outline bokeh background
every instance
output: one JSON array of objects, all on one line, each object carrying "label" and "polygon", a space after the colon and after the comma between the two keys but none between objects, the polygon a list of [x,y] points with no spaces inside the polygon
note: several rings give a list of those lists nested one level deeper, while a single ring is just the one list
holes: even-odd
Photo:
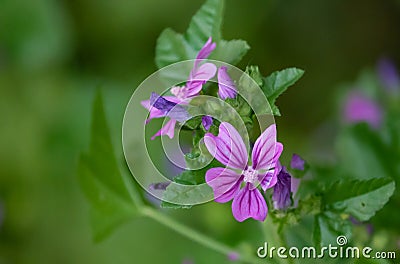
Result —
[{"label": "bokeh background", "polygon": [[[134,88],[156,69],[154,62],[154,50],[157,37],[164,28],[170,27],[179,32],[184,32],[192,16],[204,1],[200,0],[139,1],[135,0],[69,0],[0,0],[0,116],[0,263],[181,263],[186,260],[190,263],[224,263],[226,258],[184,238],[148,219],[139,218],[125,224],[107,239],[99,244],[93,244],[89,220],[88,204],[77,183],[76,168],[79,153],[88,147],[91,107],[96,89],[101,86],[105,100],[107,115],[115,145],[121,148],[121,125],[124,109]],[[340,83],[353,81],[362,69],[375,67],[377,60],[384,55],[400,63],[400,2],[393,0],[382,1],[306,0],[229,0],[226,4],[223,33],[225,39],[241,38],[247,41],[252,48],[239,65],[257,64],[264,74],[294,65],[307,71],[304,77],[277,102],[284,117],[278,117],[279,140],[285,144],[285,159],[294,151],[311,160],[316,158],[314,135],[318,134],[320,142],[327,142],[332,135],[325,123],[336,114],[336,88]],[[166,212],[181,221],[230,243],[238,238],[254,240],[253,232],[258,232],[254,223],[236,224],[231,218],[229,207],[212,204],[193,208],[189,215],[186,211]]]}]

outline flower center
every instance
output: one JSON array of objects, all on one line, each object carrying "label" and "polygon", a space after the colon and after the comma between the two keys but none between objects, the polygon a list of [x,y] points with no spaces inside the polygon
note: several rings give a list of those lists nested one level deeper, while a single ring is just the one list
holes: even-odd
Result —
[{"label": "flower center", "polygon": [[177,97],[177,98],[182,100],[185,99],[186,95],[186,87],[184,86],[182,87],[176,86],[171,88],[171,93]]},{"label": "flower center", "polygon": [[244,172],[243,170],[244,182],[249,183],[255,184],[257,182],[258,178],[258,174],[259,174],[257,170],[254,170],[250,165]]}]

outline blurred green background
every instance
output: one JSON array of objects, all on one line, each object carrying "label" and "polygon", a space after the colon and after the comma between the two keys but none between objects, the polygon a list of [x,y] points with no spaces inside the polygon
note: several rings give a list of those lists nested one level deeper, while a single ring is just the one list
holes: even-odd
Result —
[{"label": "blurred green background", "polygon": [[[224,263],[226,258],[182,237],[150,220],[142,218],[127,223],[106,240],[98,244],[93,244],[89,221],[88,205],[80,189],[76,175],[76,166],[79,153],[88,147],[91,106],[96,88],[101,87],[104,93],[108,120],[111,126],[114,143],[120,148],[121,123],[124,109],[134,88],[156,69],[154,62],[154,50],[157,37],[164,28],[169,27],[183,33],[191,17],[204,1],[198,0],[139,1],[135,0],[98,1],[90,0],[0,0],[0,111],[1,115],[0,158],[0,263],[182,263],[185,259],[200,263]],[[251,50],[241,63],[242,68],[250,64],[259,65],[263,74],[290,66],[302,67],[306,72],[302,80],[277,101],[283,116],[278,118],[279,140],[285,144],[284,158],[288,159],[292,152],[300,153],[306,158],[313,158],[311,151],[315,146],[312,135],[321,128],[326,120],[335,114],[335,88],[339,83],[353,81],[361,69],[374,66],[381,56],[391,57],[395,62],[400,62],[400,1],[279,0],[227,0],[223,32],[225,39],[242,38],[250,44]],[[248,222],[240,225],[232,220],[229,207],[212,203],[205,206],[194,207],[189,215],[184,211],[167,212],[177,218],[231,244],[238,237],[255,240],[256,224]]]}]

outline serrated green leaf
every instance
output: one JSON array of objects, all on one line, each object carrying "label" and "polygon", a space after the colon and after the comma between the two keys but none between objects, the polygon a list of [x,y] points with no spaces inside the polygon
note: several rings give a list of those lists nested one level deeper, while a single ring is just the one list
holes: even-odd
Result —
[{"label": "serrated green leaf", "polygon": [[324,202],[327,207],[335,210],[351,214],[360,221],[365,221],[369,219],[388,202],[394,191],[395,187],[394,181],[389,178],[377,178],[373,179],[360,181],[361,180],[350,180],[340,181],[333,185],[324,195]]},{"label": "serrated green leaf", "polygon": [[351,224],[348,220],[344,218],[339,214],[331,212],[325,212],[315,216],[312,236],[314,244],[317,248],[321,248],[322,246],[326,246],[329,244],[336,245],[336,240],[338,236],[346,236],[347,239],[350,240],[351,234]]},{"label": "serrated green leaf", "polygon": [[246,54],[250,49],[250,47],[245,40],[232,40],[228,41],[224,40],[220,40],[217,44],[215,51],[211,54],[210,58],[213,59],[225,62],[234,65],[241,61],[241,60]]},{"label": "serrated green leaf", "polygon": [[188,28],[185,35],[185,38],[191,47],[192,47],[196,50],[200,50],[204,44],[210,36],[218,43],[221,38],[221,33],[220,33],[222,21],[224,4],[224,0],[208,0],[201,7],[192,18]]},{"label": "serrated green leaf", "polygon": [[275,72],[265,78],[264,81],[263,90],[265,94],[270,102],[275,102],[276,98],[284,92],[289,86],[293,85],[296,81],[300,79],[304,73],[304,71],[300,69],[294,68],[288,68],[283,70]]},{"label": "serrated green leaf", "polygon": [[205,175],[208,169],[215,167],[220,167],[223,165],[214,159],[207,165],[206,164],[207,159],[203,159],[203,154],[199,154],[201,153],[195,149],[190,153],[186,154],[185,157],[186,163],[188,168],[198,167],[200,166],[204,168],[196,170],[187,170],[181,173],[181,174],[174,178],[174,182],[181,184],[182,185],[178,185],[168,186],[163,196],[164,199],[176,201],[176,203],[164,202],[160,205],[164,208],[171,208],[175,209],[182,208],[184,209],[191,208],[191,204],[175,204],[185,201],[194,201],[201,197],[212,197],[212,189],[205,185],[202,186],[201,189],[197,188],[196,185],[203,184],[205,183]]},{"label": "serrated green leaf", "polygon": [[171,64],[188,59],[189,55],[187,50],[185,46],[185,42],[183,36],[177,33],[171,29],[167,27],[160,35],[157,40],[156,51],[156,64],[159,69]]},{"label": "serrated green leaf", "polygon": [[[232,64],[239,62],[249,49],[248,44],[243,40],[233,40],[227,41],[222,39],[221,34],[221,25],[222,23],[224,0],[208,0],[193,17],[185,34],[184,35],[177,33],[170,29],[164,30],[157,40],[156,51],[156,64],[159,69],[176,62],[191,59],[195,59],[197,53],[207,41],[209,37],[212,37],[213,41],[217,43],[216,51],[215,49],[210,58],[226,62]],[[185,73],[176,73],[175,80],[177,76],[182,80],[186,78]]]},{"label": "serrated green leaf", "polygon": [[170,184],[166,189],[163,195],[163,200],[168,201],[167,203],[163,202],[161,206],[173,204],[175,208],[189,208],[193,205],[198,203],[200,201],[211,200],[213,196],[212,188],[205,184],[197,185],[175,184]]},{"label": "serrated green leaf", "polygon": [[263,77],[260,71],[258,66],[252,65],[246,67],[246,71],[245,72],[256,82],[259,87],[262,87],[264,83]]},{"label": "serrated green leaf", "polygon": [[89,152],[80,156],[78,167],[78,175],[81,186],[85,194],[91,205],[91,222],[95,241],[100,241],[110,234],[112,230],[122,223],[138,214],[138,205],[134,203],[126,187],[116,160],[112,143],[106,120],[101,94],[99,93],[96,97],[94,103],[92,116],[91,137]]}]

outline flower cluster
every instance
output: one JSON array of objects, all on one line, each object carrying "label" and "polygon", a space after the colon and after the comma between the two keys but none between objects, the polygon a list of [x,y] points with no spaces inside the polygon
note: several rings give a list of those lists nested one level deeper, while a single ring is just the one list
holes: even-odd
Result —
[{"label": "flower cluster", "polygon": [[[171,110],[176,108],[177,105],[186,105],[201,92],[204,84],[214,77],[217,71],[217,67],[212,63],[209,62],[203,63],[209,56],[216,47],[216,43],[212,42],[211,36],[198,53],[195,60],[187,81],[185,85],[172,87],[170,90],[173,96],[158,96],[153,93],[151,99],[140,102],[150,113],[149,117],[146,121],[147,124],[151,119],[156,118],[165,117],[167,116],[171,119],[152,137],[152,141],[158,136],[166,135],[173,139],[174,136],[174,129],[177,121],[185,121],[188,119],[180,120],[183,117],[180,115],[176,115],[176,112],[171,112]],[[218,69],[218,79],[219,89],[218,94],[221,99],[234,98],[237,93],[236,86],[228,74],[226,67],[222,66]],[[205,127],[209,127],[212,121],[208,117],[202,120]]]},{"label": "flower cluster", "polygon": [[[276,125],[271,125],[265,129],[254,143],[252,149],[248,150],[241,136],[235,127],[227,122],[220,122],[218,136],[208,131],[203,137],[203,141],[209,153],[225,167],[215,167],[208,169],[205,175],[205,182],[213,189],[215,202],[224,203],[232,200],[232,210],[234,218],[240,222],[250,218],[260,221],[264,221],[267,215],[268,209],[264,193],[268,189],[275,187],[272,198],[275,209],[286,209],[291,203],[291,176],[280,164],[279,159],[283,149],[283,145],[276,141]],[[169,121],[151,138],[166,135],[170,138],[174,138],[174,129],[177,122],[183,123],[191,118],[186,108],[190,101],[201,93],[204,85],[217,74],[218,88],[218,97],[222,100],[237,98],[237,86],[228,73],[228,68],[224,66],[218,68],[212,63],[205,61],[216,47],[210,37],[198,53],[185,85],[172,87],[169,96],[162,96],[152,92],[149,100],[140,102],[150,113],[146,123],[155,118],[168,117]],[[209,131],[213,123],[213,117],[204,114],[201,120],[204,130]]]}]

